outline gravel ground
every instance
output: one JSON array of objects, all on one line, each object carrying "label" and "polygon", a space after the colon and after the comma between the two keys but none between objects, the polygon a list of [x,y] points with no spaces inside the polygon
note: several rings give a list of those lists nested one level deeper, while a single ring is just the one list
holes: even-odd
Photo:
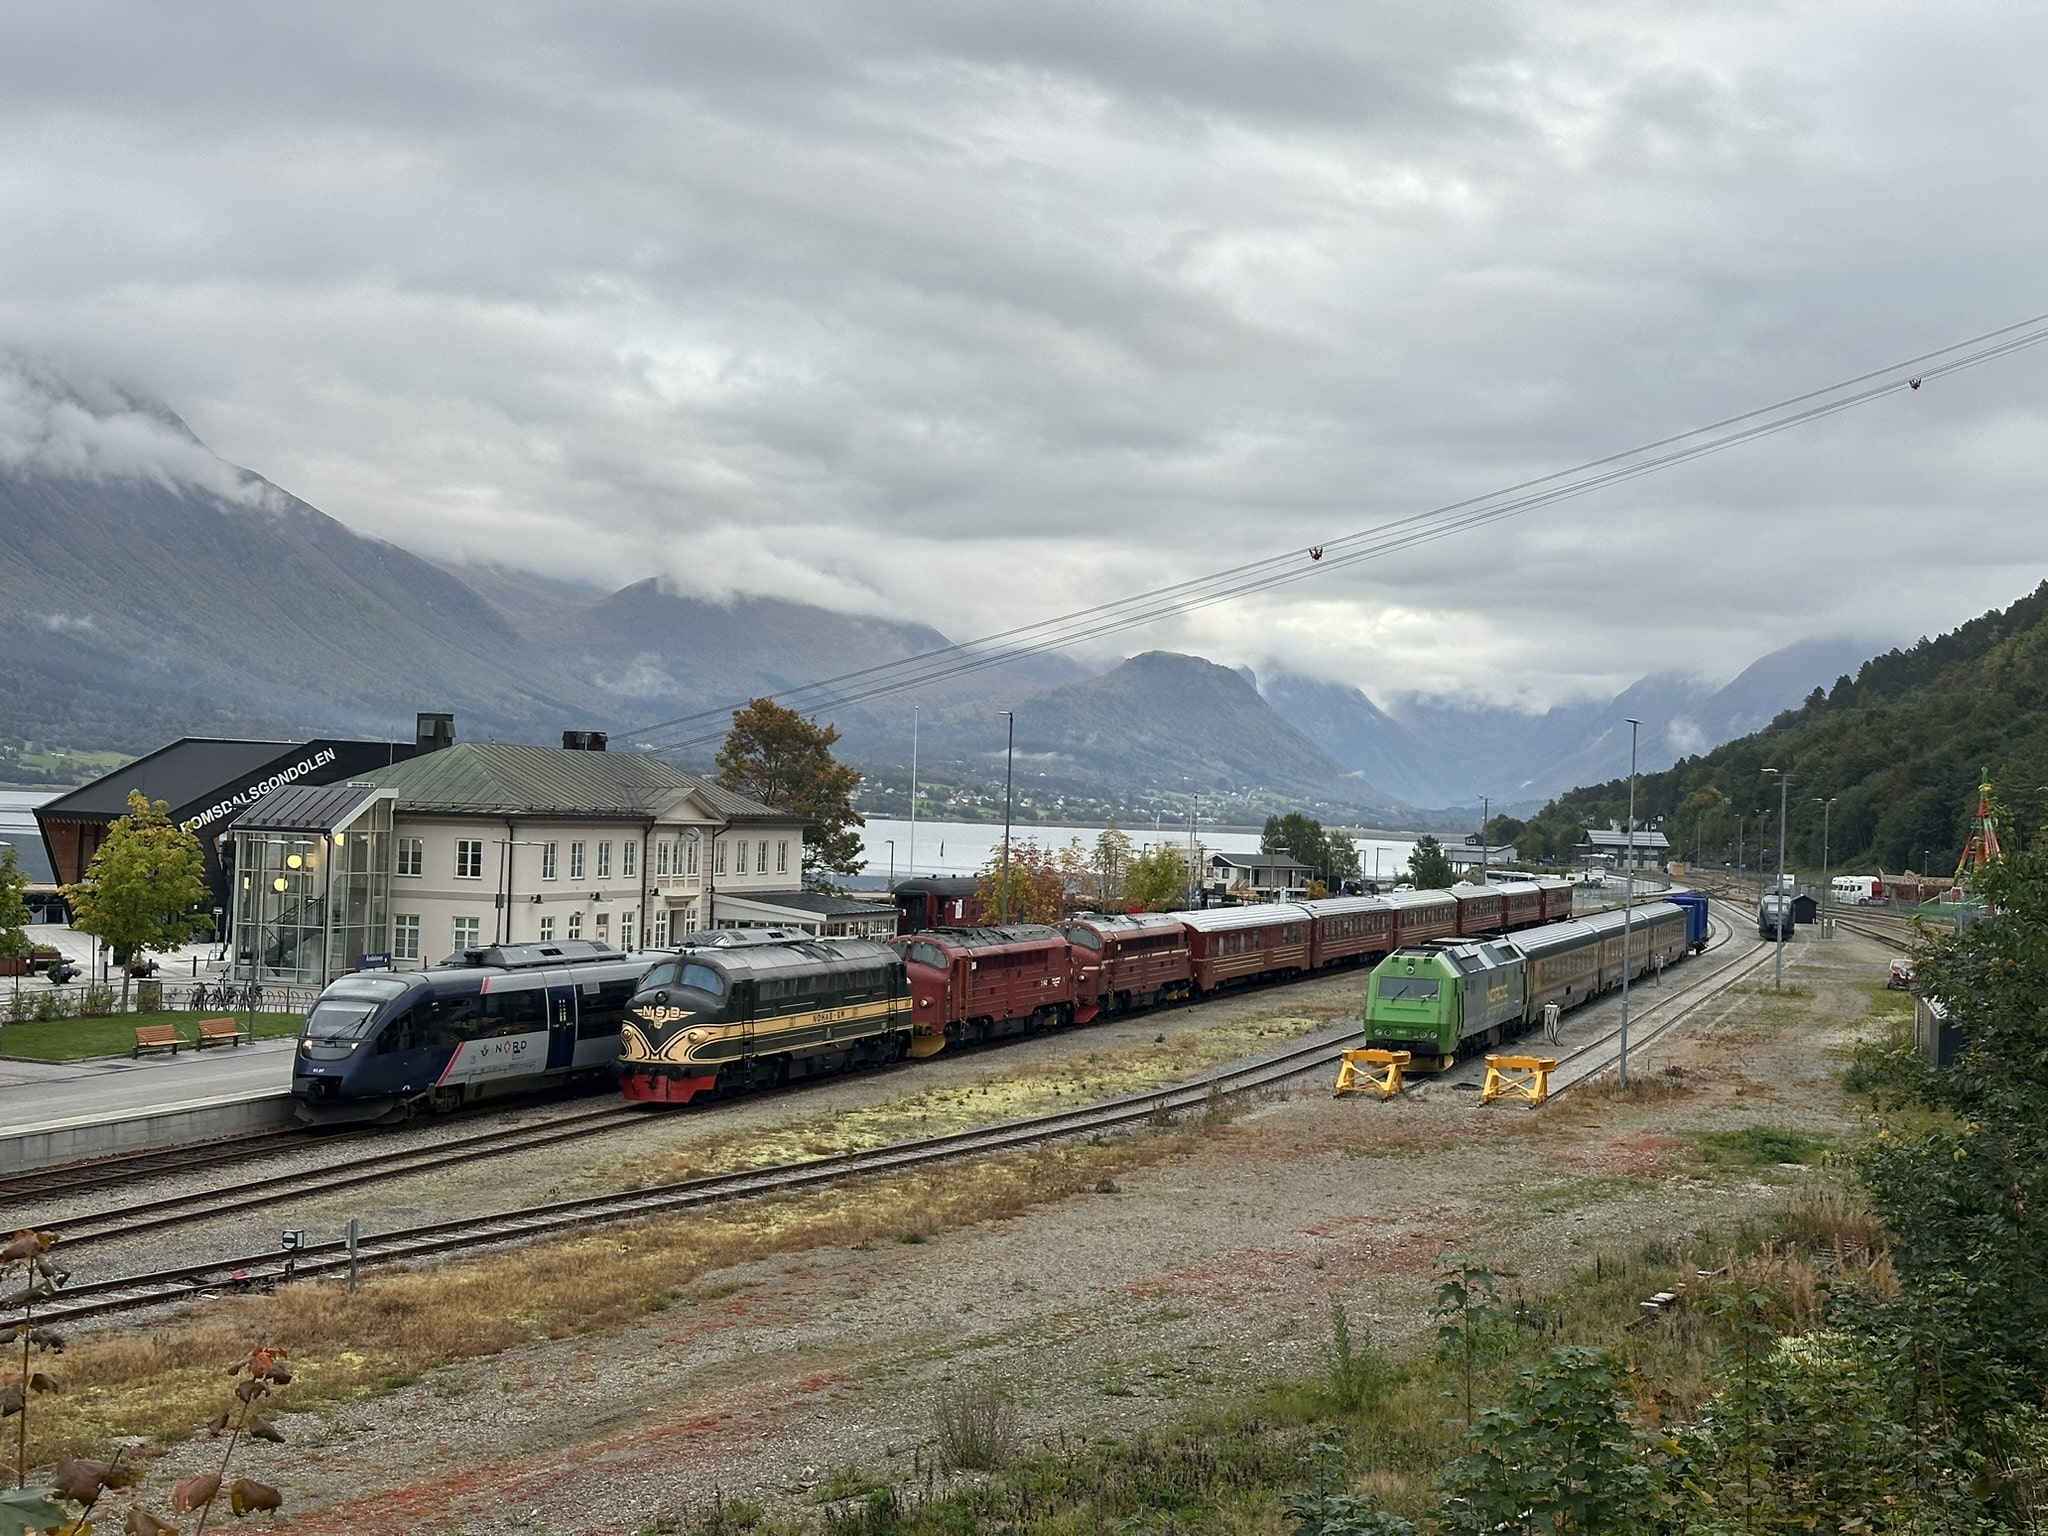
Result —
[{"label": "gravel ground", "polygon": [[[1393,1103],[1330,1099],[1319,1085],[1180,1134],[1172,1156],[1118,1173],[1113,1193],[1075,1195],[919,1242],[808,1249],[695,1277],[677,1304],[623,1328],[542,1342],[442,1370],[388,1394],[321,1413],[282,1417],[293,1444],[253,1450],[242,1469],[286,1488],[294,1531],[372,1533],[630,1532],[724,1491],[800,1507],[841,1468],[907,1479],[945,1383],[987,1372],[1016,1394],[1028,1436],[1120,1433],[1177,1418],[1192,1399],[1314,1369],[1331,1298],[1389,1343],[1423,1327],[1434,1260],[1447,1248],[1478,1253],[1535,1289],[1565,1279],[1597,1249],[1694,1229],[1780,1199],[1795,1170],[1727,1177],[1700,1163],[1682,1133],[1763,1124],[1827,1137],[1853,1131],[1857,1118],[1832,1081],[1886,964],[1879,946],[1844,936],[1793,946],[1786,971],[1809,995],[1766,1001],[1751,983],[1637,1059],[1639,1073],[1665,1072],[1669,1096],[1641,1104],[1580,1092],[1533,1113],[1438,1084]],[[706,1141],[852,1112],[900,1089],[893,1075],[845,1081],[790,1099],[745,1101],[568,1153],[538,1153],[481,1164],[491,1188],[534,1198],[584,1179],[590,1163],[626,1157],[636,1135]],[[958,1086],[1212,1021],[1194,1009],[932,1065]],[[1351,1006],[1355,977],[1207,1004],[1245,1022],[1279,1011],[1298,1018]],[[387,1216],[475,1208],[475,1173],[408,1182]],[[182,1475],[204,1452],[179,1448],[164,1459]]]}]

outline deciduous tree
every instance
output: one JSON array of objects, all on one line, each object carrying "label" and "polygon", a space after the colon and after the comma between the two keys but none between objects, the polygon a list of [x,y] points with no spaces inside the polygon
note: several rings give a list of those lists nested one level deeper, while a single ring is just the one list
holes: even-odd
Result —
[{"label": "deciduous tree", "polygon": [[1452,885],[1455,877],[1450,861],[1436,838],[1423,834],[1409,858],[1408,863],[1414,885],[1419,889],[1446,889]]},{"label": "deciduous tree", "polygon": [[1007,903],[1005,899],[1005,865],[1003,848],[998,844],[978,878],[976,894],[978,921],[987,925],[1002,922],[1051,924],[1064,916],[1067,884],[1060,856],[1040,847],[1033,839],[1012,839],[1007,864]]},{"label": "deciduous tree", "polygon": [[[196,835],[170,823],[166,802],[151,802],[138,791],[129,795],[129,814],[115,821],[80,881],[63,889],[74,915],[73,927],[101,939],[122,963],[141,952],[166,952],[187,941],[210,921],[203,910],[209,894],[203,875],[204,855]],[[124,963],[121,1007],[127,1006],[130,978]]]},{"label": "deciduous tree", "polygon": [[861,779],[857,770],[836,761],[831,750],[840,737],[834,726],[817,724],[767,698],[757,698],[733,713],[733,726],[716,756],[719,785],[804,818],[803,876],[807,888],[823,887],[828,873],[857,874],[864,866],[858,830],[865,820],[853,807],[851,798]]},{"label": "deciduous tree", "polygon": [[1180,910],[1187,905],[1189,868],[1186,858],[1175,845],[1161,845],[1138,855],[1131,860],[1124,884],[1125,903],[1128,910],[1158,912]]},{"label": "deciduous tree", "polygon": [[1267,853],[1285,853],[1308,869],[1311,875],[1331,884],[1358,873],[1359,866],[1355,847],[1348,837],[1327,832],[1318,820],[1299,813],[1289,813],[1284,816],[1269,816],[1262,831],[1261,850]]},{"label": "deciduous tree", "polygon": [[18,855],[11,844],[0,844],[0,956],[20,960],[30,953],[31,945],[26,931],[31,915],[25,901],[27,874],[20,866]]}]

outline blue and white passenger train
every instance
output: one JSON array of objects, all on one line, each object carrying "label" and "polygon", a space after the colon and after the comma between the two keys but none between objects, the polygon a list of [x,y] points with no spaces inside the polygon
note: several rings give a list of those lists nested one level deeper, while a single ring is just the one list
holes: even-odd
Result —
[{"label": "blue and white passenger train", "polygon": [[300,1118],[316,1123],[354,1122],[455,1108],[502,1094],[528,1091],[580,1074],[611,1074],[620,1051],[620,1026],[639,979],[663,954],[623,952],[591,941],[495,946],[464,953],[451,962],[420,971],[361,973],[337,980],[325,989],[308,1016],[295,1053],[292,1089]]}]

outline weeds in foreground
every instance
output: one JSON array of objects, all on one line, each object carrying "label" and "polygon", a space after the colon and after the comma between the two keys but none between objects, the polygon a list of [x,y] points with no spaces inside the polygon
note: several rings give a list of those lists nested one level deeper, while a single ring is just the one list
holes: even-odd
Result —
[{"label": "weeds in foreground", "polygon": [[1019,1444],[1015,1406],[1008,1392],[991,1377],[980,1375],[949,1385],[939,1393],[934,1406],[935,1444],[944,1465],[954,1471],[989,1472],[999,1470],[1015,1457]]}]

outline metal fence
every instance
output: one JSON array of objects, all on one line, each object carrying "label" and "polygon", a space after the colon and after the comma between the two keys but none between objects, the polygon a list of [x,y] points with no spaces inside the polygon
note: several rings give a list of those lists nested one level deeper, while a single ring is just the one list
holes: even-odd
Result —
[{"label": "metal fence", "polygon": [[37,976],[19,978],[17,985],[0,981],[0,1018],[12,1022],[30,1022],[53,1018],[118,1016],[123,1013],[154,1013],[164,1011],[188,1011],[216,1015],[242,1013],[307,1014],[320,990],[205,980],[137,979],[130,984],[127,1008],[123,1010],[119,982],[80,982],[54,986]]}]

